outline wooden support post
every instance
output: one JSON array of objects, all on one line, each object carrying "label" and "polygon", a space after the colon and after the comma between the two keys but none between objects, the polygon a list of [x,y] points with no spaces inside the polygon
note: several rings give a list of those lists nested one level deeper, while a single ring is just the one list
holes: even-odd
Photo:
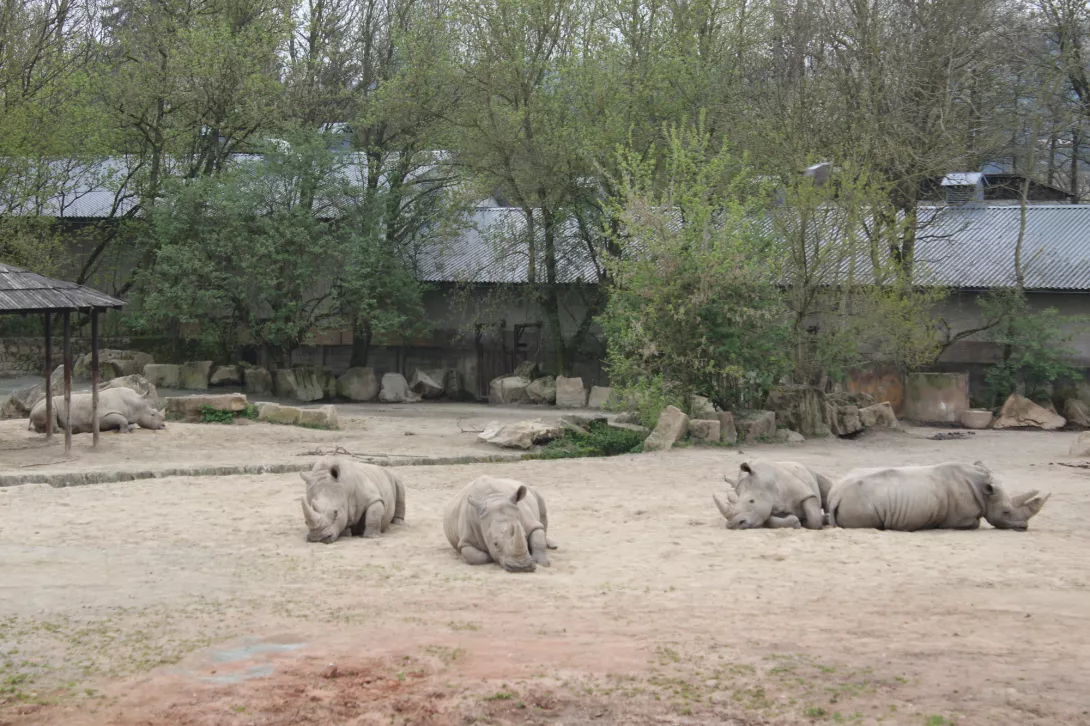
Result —
[{"label": "wooden support post", "polygon": [[54,420],[52,386],[53,363],[52,356],[52,313],[45,313],[45,372],[46,404],[45,408],[47,443],[51,443],[54,431]]},{"label": "wooden support post", "polygon": [[92,407],[91,411],[92,421],[92,431],[93,435],[92,442],[93,447],[97,447],[99,442],[99,424],[98,409],[99,393],[98,388],[100,375],[99,368],[99,352],[98,309],[93,308],[91,312],[91,329],[92,359],[91,363],[92,383]]},{"label": "wooden support post", "polygon": [[70,454],[72,443],[71,420],[71,396],[72,366],[70,336],[70,311],[66,310],[63,313],[63,347],[64,369],[64,395],[65,409],[63,413],[63,426],[65,433],[65,453]]}]

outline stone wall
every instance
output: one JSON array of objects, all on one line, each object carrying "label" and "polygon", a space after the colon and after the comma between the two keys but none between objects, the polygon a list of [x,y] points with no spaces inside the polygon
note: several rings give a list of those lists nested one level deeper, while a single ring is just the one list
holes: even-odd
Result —
[{"label": "stone wall", "polygon": [[[44,375],[45,353],[45,338],[21,338],[10,337],[0,339],[0,375],[10,375],[23,374]],[[73,360],[90,351],[90,339],[71,338]],[[53,342],[53,367],[61,365],[63,356],[63,340],[57,337]],[[102,348],[109,347],[103,343]]]}]

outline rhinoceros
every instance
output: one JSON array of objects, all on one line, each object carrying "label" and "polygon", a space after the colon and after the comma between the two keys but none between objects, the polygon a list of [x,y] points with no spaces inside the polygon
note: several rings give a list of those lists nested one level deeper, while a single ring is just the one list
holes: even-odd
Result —
[{"label": "rhinoceros", "polygon": [[932,529],[977,529],[983,516],[994,528],[1027,531],[1029,519],[1036,515],[1050,496],[1039,497],[1036,490],[1014,496],[1008,495],[985,465],[978,461],[971,465],[962,463],[945,463],[934,465],[860,469],[851,471],[835,484],[829,495],[829,524],[845,528],[871,528],[904,531]]},{"label": "rhinoceros", "polygon": [[547,538],[547,511],[544,499],[532,488],[516,480],[499,478],[485,475],[476,479],[459,492],[447,505],[444,517],[444,530],[450,544],[470,565],[480,565],[495,562],[510,572],[532,572],[537,565],[550,566],[546,549],[556,549],[557,545]]},{"label": "rhinoceros", "polygon": [[331,544],[345,532],[366,538],[377,538],[392,524],[403,524],[405,516],[405,491],[399,476],[380,466],[333,457],[324,457],[316,462],[309,473],[300,473],[307,486],[301,505],[308,530],[307,541]]},{"label": "rhinoceros", "polygon": [[[99,431],[117,430],[121,433],[129,433],[132,426],[155,430],[164,429],[166,425],[164,415],[137,392],[128,388],[114,388],[100,391],[98,405]],[[72,434],[91,433],[93,429],[92,410],[92,394],[72,394],[70,418]],[[46,432],[46,402],[44,398],[32,408],[29,418],[28,428],[39,433]],[[65,404],[63,396],[53,396],[54,430],[63,430]]]},{"label": "rhinoceros", "polygon": [[713,500],[727,521],[727,528],[733,529],[797,527],[804,526],[810,529],[821,529],[825,523],[821,508],[833,483],[828,478],[797,462],[777,462],[755,461],[741,463],[739,479],[735,482],[724,476],[730,488],[723,496],[713,493]]}]

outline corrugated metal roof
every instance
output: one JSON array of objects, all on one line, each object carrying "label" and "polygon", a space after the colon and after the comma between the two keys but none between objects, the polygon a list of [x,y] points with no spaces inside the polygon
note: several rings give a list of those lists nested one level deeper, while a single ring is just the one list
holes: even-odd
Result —
[{"label": "corrugated metal roof", "polygon": [[122,301],[106,295],[93,289],[73,283],[51,279],[23,269],[0,263],[0,313],[27,312],[53,310],[82,310],[92,308],[119,308],[125,305]]}]

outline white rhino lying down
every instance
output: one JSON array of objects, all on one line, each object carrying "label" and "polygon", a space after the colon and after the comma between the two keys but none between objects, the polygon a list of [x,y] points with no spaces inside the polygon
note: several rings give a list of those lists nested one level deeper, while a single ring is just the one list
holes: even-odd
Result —
[{"label": "white rhino lying down", "polygon": [[471,566],[496,562],[509,572],[532,572],[537,565],[550,566],[546,549],[556,549],[557,545],[547,538],[547,512],[544,499],[534,489],[515,480],[498,478],[485,475],[476,479],[455,496],[447,505],[444,517],[444,531],[451,545]]},{"label": "white rhino lying down", "polygon": [[833,482],[798,462],[774,462],[756,461],[741,464],[739,480],[735,482],[724,476],[729,488],[725,495],[713,494],[713,500],[727,521],[727,529],[798,527],[804,526],[810,529],[822,529],[824,522],[822,507]]},{"label": "white rhino lying down", "polygon": [[[166,428],[165,417],[136,391],[128,388],[105,389],[99,393],[98,409],[99,431],[117,430],[121,433],[130,433],[130,427],[138,425],[143,428],[155,430]],[[71,426],[73,434],[91,433],[93,429],[92,410],[92,395],[87,393],[71,395]],[[39,433],[46,432],[46,402],[43,398],[30,412],[28,428]],[[63,430],[65,404],[63,396],[53,396],[54,430]]]},{"label": "white rhino lying down", "polygon": [[397,475],[380,466],[332,457],[324,457],[315,463],[310,473],[300,473],[307,485],[302,507],[308,530],[307,540],[313,542],[332,543],[345,532],[367,538],[377,538],[392,524],[403,524],[405,516],[405,495],[403,483]]},{"label": "white rhino lying down", "polygon": [[958,463],[892,468],[855,469],[835,484],[829,495],[829,524],[845,528],[871,528],[904,531],[931,529],[977,529],[981,516],[998,529],[1027,530],[1029,519],[1038,513],[1050,495],[1040,498],[1036,490],[1012,497],[1006,493],[983,464],[978,462],[971,465]]}]

